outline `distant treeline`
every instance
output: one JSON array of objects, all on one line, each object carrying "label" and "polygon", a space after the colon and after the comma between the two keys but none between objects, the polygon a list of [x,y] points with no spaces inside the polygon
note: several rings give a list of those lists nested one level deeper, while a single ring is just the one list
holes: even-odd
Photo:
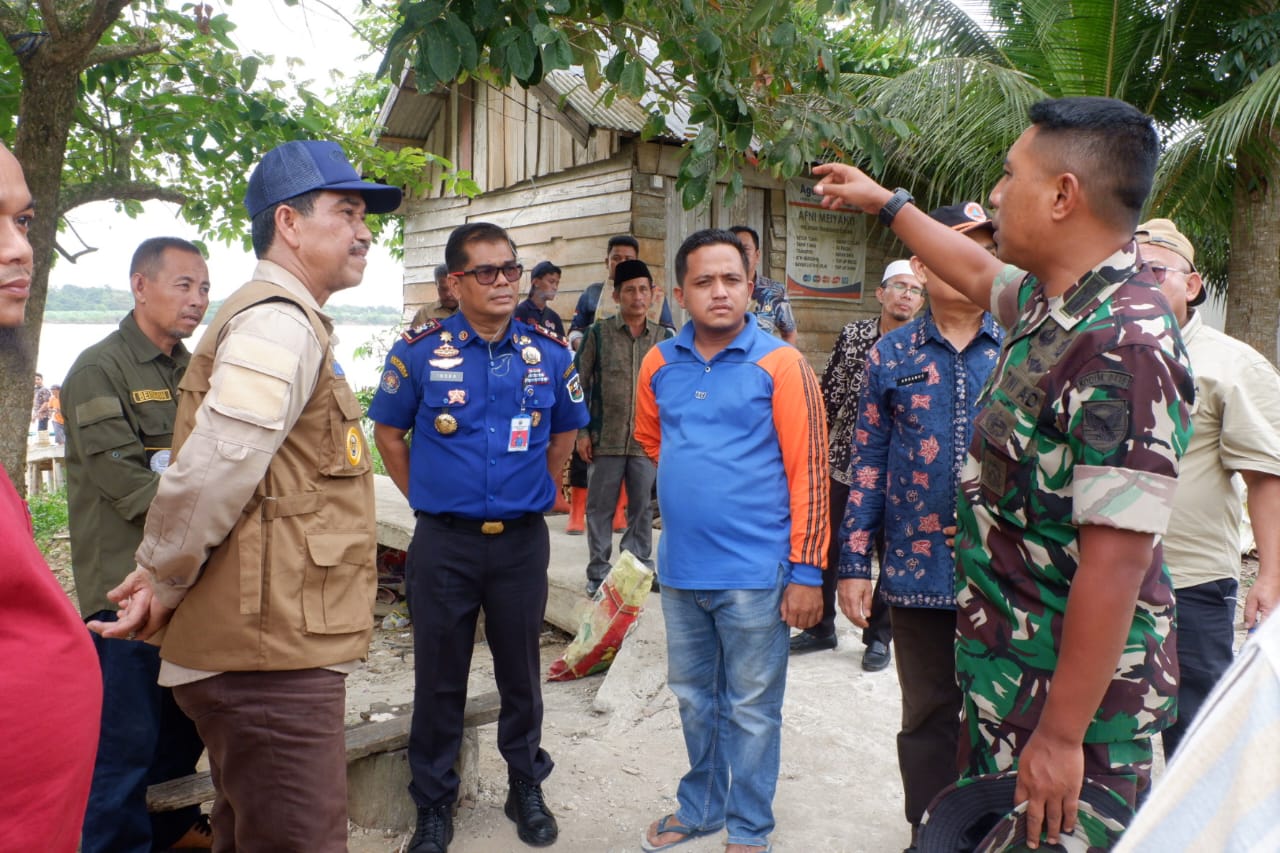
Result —
[{"label": "distant treeline", "polygon": [[[115,323],[132,308],[133,302],[130,292],[107,287],[85,287],[67,285],[49,290],[45,308],[44,323]],[[337,323],[351,325],[369,325],[390,326],[400,322],[402,312],[389,306],[357,306],[334,305],[325,307],[325,312]],[[221,304],[221,299],[210,303],[206,318],[211,320]]]}]

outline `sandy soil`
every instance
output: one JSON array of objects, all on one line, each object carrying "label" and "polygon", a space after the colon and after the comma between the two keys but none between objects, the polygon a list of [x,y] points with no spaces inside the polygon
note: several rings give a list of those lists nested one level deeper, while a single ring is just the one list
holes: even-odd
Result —
[{"label": "sandy soil", "polygon": [[[855,628],[839,617],[839,649],[792,658],[784,714],[783,758],[775,805],[778,827],[774,835],[775,851],[855,853],[901,850],[908,841],[894,746],[900,703],[895,670],[869,674],[860,669],[862,646]],[[674,697],[662,684],[662,637],[660,615],[655,607],[645,611],[629,641],[636,649],[606,688],[606,676],[543,686],[546,711],[543,744],[558,764],[544,788],[561,827],[555,850],[571,853],[638,850],[641,833],[650,821],[673,809],[676,783],[687,764]],[[480,729],[481,785],[477,801],[460,803],[451,853],[500,853],[526,850],[502,810],[506,792],[506,771],[495,744],[495,726]],[[409,630],[377,631],[368,662],[348,680],[348,723],[375,704],[411,702],[413,657]],[[386,853],[407,847],[408,835],[352,827],[350,841],[352,853]],[[553,561],[582,566],[586,542],[563,534],[563,520],[552,519]],[[491,660],[483,643],[476,648],[472,677],[473,693],[493,689]],[[65,589],[74,596],[65,539],[54,543],[49,559]],[[688,853],[709,853],[723,849],[724,835],[695,840],[679,848]],[[567,637],[551,629],[544,636],[544,667],[560,654]],[[1256,574],[1256,561],[1245,559],[1241,599]]]},{"label": "sandy soil", "polygon": [[[871,675],[859,668],[862,646],[853,627],[842,625],[840,649],[793,658],[784,713],[783,760],[775,806],[778,820],[776,851],[884,851],[901,849],[908,841],[892,743],[899,711],[896,677],[892,670]],[[593,706],[603,675],[578,681],[545,685],[544,745],[558,764],[544,788],[561,830],[556,851],[638,851],[640,834],[651,820],[674,809],[676,784],[687,764],[674,697],[665,688],[614,713],[599,713]],[[460,804],[450,853],[491,853],[525,850],[502,809],[506,794],[505,766],[495,746],[495,727],[481,728],[481,787],[478,802]],[[371,655],[370,671],[351,676],[348,697],[353,713],[368,701],[404,701],[412,697],[408,673],[401,679],[395,652]],[[352,853],[399,851],[408,837],[353,828]],[[480,645],[473,664],[472,689],[493,690],[487,649]],[[724,849],[721,834],[681,845],[681,850],[702,853]],[[563,646],[559,642],[544,646],[544,664],[549,665]],[[395,659],[395,666],[380,665],[379,660]]]}]

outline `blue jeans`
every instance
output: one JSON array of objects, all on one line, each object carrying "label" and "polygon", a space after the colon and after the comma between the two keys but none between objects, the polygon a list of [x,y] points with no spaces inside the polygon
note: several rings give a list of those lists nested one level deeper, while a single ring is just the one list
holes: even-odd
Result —
[{"label": "blue jeans", "polygon": [[699,830],[713,830],[726,825],[730,844],[765,846],[775,825],[772,806],[780,762],[781,714],[787,670],[789,630],[779,615],[784,579],[780,568],[778,585],[768,590],[682,590],[663,585],[662,597],[668,644],[668,683],[678,700],[690,768],[679,783],[677,818],[681,824]]},{"label": "blue jeans", "polygon": [[[160,660],[158,648],[143,642],[106,638],[91,634],[103,673],[104,692],[101,733],[82,835],[83,853],[144,853],[166,849],[189,829],[201,814],[197,805],[172,811],[149,814],[145,802],[147,786],[191,774],[204,748],[193,724],[175,704],[171,690],[157,685]],[[101,611],[89,617],[108,622],[116,620],[115,611]]]}]

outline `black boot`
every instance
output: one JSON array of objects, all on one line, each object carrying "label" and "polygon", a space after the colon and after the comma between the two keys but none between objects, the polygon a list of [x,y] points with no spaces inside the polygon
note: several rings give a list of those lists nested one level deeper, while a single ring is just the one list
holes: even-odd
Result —
[{"label": "black boot", "polygon": [[446,853],[453,836],[453,825],[451,803],[434,806],[417,808],[417,820],[416,829],[408,848],[408,853]]},{"label": "black boot", "polygon": [[517,824],[517,834],[521,841],[531,846],[539,847],[551,845],[558,839],[558,827],[554,816],[546,805],[543,793],[540,785],[528,783],[512,777],[509,781],[509,792],[504,809],[506,816]]}]

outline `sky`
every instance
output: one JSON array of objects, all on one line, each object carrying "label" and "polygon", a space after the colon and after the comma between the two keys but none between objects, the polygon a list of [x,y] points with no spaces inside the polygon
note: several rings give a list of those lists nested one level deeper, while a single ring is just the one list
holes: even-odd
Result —
[{"label": "sky", "polygon": [[[332,9],[353,18],[361,0],[303,0],[299,6],[287,7],[282,0],[208,0],[217,14],[227,12],[238,26],[233,36],[242,49],[302,59],[307,64],[294,72],[301,77],[314,79],[319,92],[327,89],[330,70],[339,66],[345,75],[376,68],[380,58],[357,59],[369,50]],[[146,202],[144,214],[134,220],[114,210],[114,204],[106,202],[81,206],[66,216],[76,232],[65,231],[58,237],[61,245],[73,253],[87,246],[98,249],[71,264],[59,256],[49,283],[54,287],[70,284],[91,287],[106,286],[128,290],[128,269],[133,250],[140,242],[155,235],[199,239],[196,229],[179,218],[176,205],[159,202]],[[334,294],[329,305],[385,305],[399,309],[402,303],[402,264],[376,245],[370,253],[362,286]],[[251,276],[255,260],[251,252],[208,241],[212,299],[224,299]],[[169,0],[176,7],[179,0]]]}]

